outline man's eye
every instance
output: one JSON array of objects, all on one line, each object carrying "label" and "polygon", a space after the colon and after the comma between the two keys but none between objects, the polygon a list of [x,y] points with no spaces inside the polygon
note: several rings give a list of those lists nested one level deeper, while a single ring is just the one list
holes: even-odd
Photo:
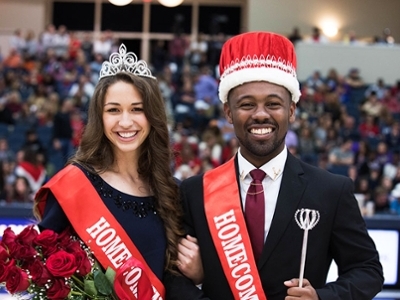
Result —
[{"label": "man's eye", "polygon": [[253,104],[249,103],[244,103],[239,106],[243,107],[248,108],[253,106]]}]

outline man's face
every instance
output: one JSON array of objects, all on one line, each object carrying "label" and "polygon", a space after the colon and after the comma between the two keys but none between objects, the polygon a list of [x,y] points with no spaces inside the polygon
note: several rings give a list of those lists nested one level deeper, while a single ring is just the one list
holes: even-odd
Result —
[{"label": "man's face", "polygon": [[234,130],[239,142],[242,155],[255,166],[259,167],[273,158],[283,150],[285,142],[285,137],[290,125],[295,119],[295,112],[296,104],[291,100],[291,96],[287,89],[281,86],[267,82],[250,82],[236,87],[229,92],[228,98],[228,102],[224,104],[224,109],[227,120],[234,126]]}]

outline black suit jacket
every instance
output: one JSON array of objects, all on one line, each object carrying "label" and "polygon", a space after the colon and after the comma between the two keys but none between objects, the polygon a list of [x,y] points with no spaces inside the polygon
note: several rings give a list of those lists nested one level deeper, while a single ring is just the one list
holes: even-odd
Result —
[{"label": "black suit jacket", "polygon": [[[288,152],[278,199],[270,230],[265,243],[261,257],[257,264],[264,291],[268,300],[283,300],[288,293],[284,281],[299,277],[301,252],[304,231],[296,224],[294,216],[297,209],[306,208],[318,210],[320,214],[319,222],[308,234],[308,245],[304,278],[308,279],[316,290],[321,300],[352,299],[356,300],[371,299],[383,288],[383,272],[375,246],[367,231],[366,226],[353,193],[353,183],[350,178],[333,174],[300,161]],[[185,212],[185,220],[188,232],[198,238],[205,275],[202,291],[212,300],[234,299],[224,274],[211,237],[204,211],[203,192],[203,179],[201,175],[192,177],[182,182],[180,189]],[[340,276],[337,281],[326,284],[327,275],[332,259],[337,263]],[[185,296],[185,287],[181,288],[176,299],[190,299]],[[237,162],[236,158],[236,177],[239,181]]]}]

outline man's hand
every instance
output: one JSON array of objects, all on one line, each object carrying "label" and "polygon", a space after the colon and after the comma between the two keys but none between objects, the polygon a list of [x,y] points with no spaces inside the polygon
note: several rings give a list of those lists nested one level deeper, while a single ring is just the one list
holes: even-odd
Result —
[{"label": "man's hand", "polygon": [[283,283],[288,287],[287,293],[287,297],[286,295],[285,300],[293,300],[297,299],[310,300],[317,300],[319,299],[317,294],[315,290],[311,285],[309,281],[306,279],[303,280],[303,287],[299,287],[299,280],[298,278],[294,278],[292,279]]},{"label": "man's hand", "polygon": [[203,271],[202,262],[197,241],[197,239],[187,234],[186,238],[181,239],[178,245],[178,261],[177,265],[179,269],[184,275],[192,280],[195,285],[202,284],[204,275]]}]

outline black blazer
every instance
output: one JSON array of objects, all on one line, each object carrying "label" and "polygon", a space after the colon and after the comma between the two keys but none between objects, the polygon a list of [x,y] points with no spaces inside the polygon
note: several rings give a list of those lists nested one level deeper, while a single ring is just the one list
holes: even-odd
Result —
[{"label": "black blazer", "polygon": [[[288,152],[288,156],[283,173],[283,177],[275,211],[270,230],[265,243],[262,255],[257,265],[263,288],[269,300],[283,300],[288,293],[284,281],[299,277],[301,252],[304,231],[296,224],[294,216],[297,209],[306,208],[318,210],[320,214],[319,222],[308,234],[308,245],[304,278],[308,279],[316,290],[321,300],[352,299],[356,300],[371,299],[383,288],[383,272],[373,240],[368,235],[366,226],[353,193],[353,183],[350,178],[333,174],[300,161]],[[234,299],[224,274],[211,237],[204,211],[202,174],[183,181],[180,187],[188,233],[197,237],[199,243],[205,275],[202,291],[212,300]],[[340,276],[336,282],[326,284],[327,275],[332,259],[337,263]],[[185,296],[185,287],[181,288],[176,299],[190,299]],[[236,157],[236,177],[239,181],[237,162]]]}]

